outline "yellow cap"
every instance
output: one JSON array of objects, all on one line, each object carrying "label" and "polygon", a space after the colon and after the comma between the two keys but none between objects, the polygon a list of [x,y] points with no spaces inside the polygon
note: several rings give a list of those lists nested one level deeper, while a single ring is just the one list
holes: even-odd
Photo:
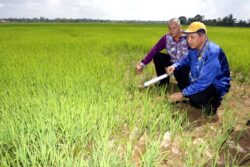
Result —
[{"label": "yellow cap", "polygon": [[194,22],[190,24],[185,31],[182,32],[185,33],[196,33],[200,31],[198,30],[204,30],[206,34],[207,32],[206,27],[203,23],[199,22]]}]

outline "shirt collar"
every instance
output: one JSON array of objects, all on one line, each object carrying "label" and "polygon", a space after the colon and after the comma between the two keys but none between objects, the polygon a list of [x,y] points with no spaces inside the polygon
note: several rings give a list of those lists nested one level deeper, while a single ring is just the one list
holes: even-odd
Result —
[{"label": "shirt collar", "polygon": [[207,38],[205,42],[205,43],[200,51],[198,51],[198,50],[197,48],[198,53],[198,57],[203,57],[208,47],[210,42],[208,38]]},{"label": "shirt collar", "polygon": [[180,39],[178,42],[176,42],[172,36],[168,34],[171,39],[171,41],[175,42],[175,43],[179,43],[183,41],[184,40],[186,40],[186,35],[185,34],[181,34]]}]

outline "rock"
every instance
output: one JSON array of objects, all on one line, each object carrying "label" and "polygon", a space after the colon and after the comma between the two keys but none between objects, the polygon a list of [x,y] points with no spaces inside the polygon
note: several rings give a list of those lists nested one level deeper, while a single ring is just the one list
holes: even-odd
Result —
[{"label": "rock", "polygon": [[165,132],[165,133],[163,137],[163,139],[160,145],[161,148],[166,149],[170,146],[171,142],[170,132],[169,131]]}]

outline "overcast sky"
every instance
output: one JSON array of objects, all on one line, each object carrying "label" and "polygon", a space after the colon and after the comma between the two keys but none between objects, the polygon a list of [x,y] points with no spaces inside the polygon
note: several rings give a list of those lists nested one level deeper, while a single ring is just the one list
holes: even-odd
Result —
[{"label": "overcast sky", "polygon": [[11,17],[24,18],[42,17],[51,18],[83,18],[102,19],[125,20],[167,20],[173,17],[185,16],[188,17],[193,17],[197,14],[204,15],[206,19],[221,18],[230,14],[231,13],[237,19],[250,20],[250,0],[0,0],[0,18],[7,18]]}]

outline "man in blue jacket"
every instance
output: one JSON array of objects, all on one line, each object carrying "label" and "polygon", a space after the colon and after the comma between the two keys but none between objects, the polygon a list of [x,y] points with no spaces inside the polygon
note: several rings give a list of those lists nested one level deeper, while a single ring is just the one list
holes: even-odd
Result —
[{"label": "man in blue jacket", "polygon": [[217,45],[208,39],[206,26],[200,22],[192,22],[188,27],[186,31],[183,31],[183,33],[187,34],[187,41],[190,48],[187,56],[183,59],[174,63],[173,65],[168,67],[166,70],[168,74],[172,73],[177,69],[188,67],[190,68],[189,80],[189,84],[185,85],[187,86],[179,92],[170,95],[170,101],[173,102],[182,101],[184,97],[188,97],[191,104],[196,107],[200,107],[204,109],[206,113],[211,115],[216,114],[217,109],[219,106],[223,96],[229,91],[230,85],[230,72],[228,62],[226,57],[222,49]]}]

